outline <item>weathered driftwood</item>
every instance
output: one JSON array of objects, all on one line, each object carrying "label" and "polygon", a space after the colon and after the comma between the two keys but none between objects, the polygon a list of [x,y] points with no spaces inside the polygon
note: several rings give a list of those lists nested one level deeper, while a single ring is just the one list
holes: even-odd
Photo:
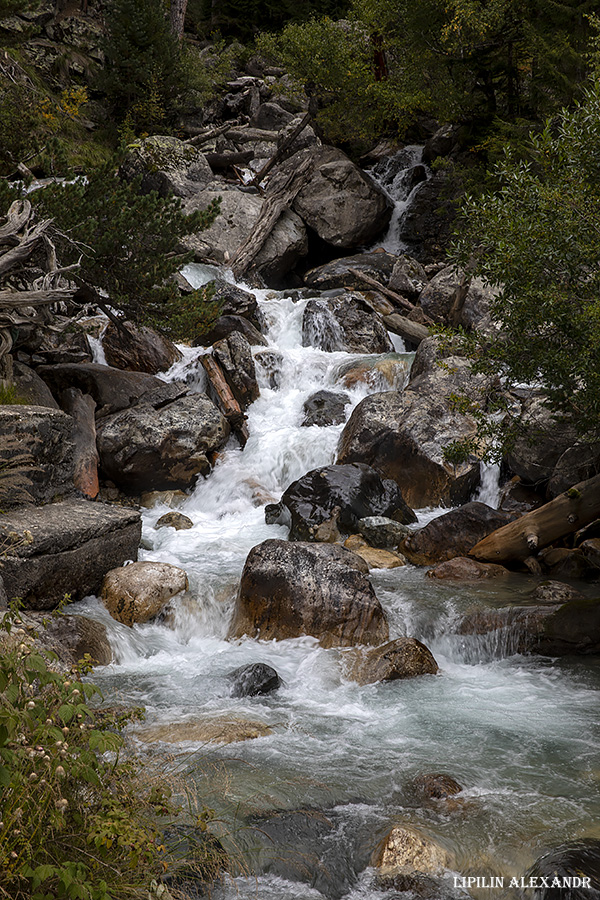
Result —
[{"label": "weathered driftwood", "polygon": [[51,220],[43,220],[29,230],[26,230],[19,240],[18,244],[10,249],[0,256],[0,275],[4,274],[12,268],[27,259],[37,247],[44,233],[51,223]]},{"label": "weathered driftwood", "polygon": [[282,158],[285,153],[304,129],[310,123],[312,116],[307,112],[295,129],[287,136],[279,147],[274,155],[259,171],[252,180],[251,184],[259,185],[261,182],[271,170]]},{"label": "weathered driftwood", "polygon": [[220,170],[228,168],[232,166],[244,166],[253,158],[253,151],[249,151],[229,152],[223,153],[211,152],[205,153],[205,157],[212,170]]},{"label": "weathered driftwood", "polygon": [[313,161],[312,156],[307,156],[297,168],[287,173],[269,186],[269,192],[260,215],[250,236],[238,249],[231,265],[234,275],[238,278],[248,270],[274,228],[281,215],[291,204],[303,186],[313,167]]},{"label": "weathered driftwood", "polygon": [[228,138],[236,143],[263,142],[276,142],[278,138],[278,132],[249,127],[245,128],[236,127],[228,130],[226,133]]},{"label": "weathered driftwood", "polygon": [[384,286],[379,282],[359,270],[351,267],[349,271],[354,276],[392,300],[397,304],[409,310],[414,309],[414,304],[395,292]]},{"label": "weathered driftwood", "polygon": [[206,373],[210,385],[216,397],[219,407],[236,434],[243,448],[249,437],[245,415],[227,383],[221,367],[212,355],[208,354],[200,357],[200,361]]},{"label": "weathered driftwood", "polygon": [[493,562],[515,560],[525,561],[539,550],[568,534],[576,531],[600,516],[600,474],[579,483],[543,506],[522,516],[518,519],[493,532],[473,547],[468,555],[480,560]]},{"label": "weathered driftwood", "polygon": [[[225,133],[237,125],[237,121],[230,121],[215,128],[204,128],[193,132],[193,136],[187,139],[186,143],[195,146],[200,146],[208,142]],[[191,133],[191,129],[188,129],[188,133]]]},{"label": "weathered driftwood", "polygon": [[17,309],[30,306],[39,306],[51,304],[62,301],[72,299],[77,291],[72,289],[68,290],[62,289],[49,289],[47,290],[13,291],[9,290],[0,291],[0,310],[7,309]]},{"label": "weathered driftwood", "polygon": [[98,473],[98,465],[99,459],[96,444],[95,411],[96,403],[90,395],[84,394],[77,388],[68,388],[62,393],[61,398],[63,409],[74,418],[73,438],[75,447],[74,452],[75,469],[74,474],[74,480],[75,488],[91,499],[95,499],[98,495],[99,490]]},{"label": "weathered driftwood", "polygon": [[430,331],[428,327],[422,324],[415,322],[408,318],[397,313],[393,313],[383,317],[383,321],[387,330],[392,332],[398,335],[410,343],[418,346],[424,339],[430,335]]},{"label": "weathered driftwood", "polygon": [[14,201],[11,205],[6,216],[7,221],[4,225],[0,226],[0,245],[5,245],[7,239],[14,243],[18,243],[19,239],[16,235],[25,227],[31,215],[31,204],[27,199]]}]

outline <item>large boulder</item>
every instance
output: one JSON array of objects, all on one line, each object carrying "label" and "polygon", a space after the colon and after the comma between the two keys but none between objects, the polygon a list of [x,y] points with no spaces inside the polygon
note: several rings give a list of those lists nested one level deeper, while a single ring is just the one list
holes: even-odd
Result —
[{"label": "large boulder", "polygon": [[289,539],[295,541],[307,541],[322,540],[322,526],[332,521],[341,532],[349,533],[357,531],[359,520],[369,516],[380,515],[393,518],[405,524],[416,521],[416,517],[404,501],[401,492],[393,481],[382,479],[376,471],[361,462],[344,465],[333,465],[318,468],[307,473],[288,487],[276,507],[268,507],[266,513],[269,522],[287,525],[290,529]]},{"label": "large boulder", "polygon": [[167,383],[148,373],[130,372],[100,364],[93,363],[65,364],[39,367],[38,372],[56,396],[70,387],[78,388],[84,394],[89,394],[96,403],[96,418],[100,418],[131,407],[140,402],[148,402],[158,405],[173,400],[187,392],[187,386],[172,382]]},{"label": "large boulder", "polygon": [[228,439],[230,431],[228,422],[205,394],[194,394],[175,401],[157,410],[148,404],[142,404],[109,417],[100,422],[97,431],[97,445],[102,469],[106,476],[123,489],[135,492],[153,489],[186,488],[192,485],[197,475],[209,473],[210,464],[207,454],[222,448]]},{"label": "large boulder", "polygon": [[69,500],[33,509],[24,509],[0,515],[0,537],[6,549],[0,562],[0,573],[10,599],[20,598],[28,609],[54,609],[67,596],[74,601],[97,592],[106,572],[128,560],[136,558],[141,536],[141,520],[138,511],[81,500]]},{"label": "large boulder", "polygon": [[308,301],[304,311],[302,325],[302,342],[304,346],[313,346],[325,351],[344,351],[354,353],[370,353],[375,354],[393,352],[394,348],[386,329],[379,315],[372,310],[359,295],[344,294],[338,297],[314,299]]},{"label": "large boulder", "polygon": [[61,411],[44,406],[17,405],[0,406],[0,459],[3,475],[0,491],[0,508],[6,509],[27,502],[48,502],[59,497],[65,497],[74,492],[75,451],[73,418]]},{"label": "large boulder", "polygon": [[389,631],[384,612],[366,576],[368,568],[365,562],[354,554],[336,545],[267,540],[252,549],[245,563],[229,635],[232,640],[247,635],[265,640],[279,640],[306,635],[317,637],[323,646],[350,646],[358,644],[376,645],[387,640]]},{"label": "large boulder", "polygon": [[444,448],[454,440],[475,438],[476,425],[472,418],[454,410],[443,389],[439,392],[433,387],[425,393],[419,393],[409,388],[401,394],[394,391],[374,394],[361,401],[353,412],[341,435],[338,451],[338,464],[361,462],[371,466],[384,478],[392,479],[398,484],[407,503],[412,509],[443,504],[452,505],[467,501],[479,483],[480,475],[479,461],[471,457],[464,462],[450,463],[444,459]]},{"label": "large boulder", "polygon": [[212,302],[220,303],[222,316],[234,315],[243,317],[252,323],[258,331],[264,331],[266,326],[265,319],[254,294],[226,281],[216,279],[207,283],[206,287],[210,290],[210,298]]},{"label": "large boulder", "polygon": [[416,298],[428,284],[428,278],[424,268],[417,260],[409,256],[401,255],[396,261],[388,283],[390,290],[412,299]]},{"label": "large boulder", "polygon": [[478,277],[471,279],[466,296],[458,320],[450,323],[449,317],[464,276],[462,271],[453,266],[449,266],[436,274],[424,288],[419,297],[419,304],[424,313],[435,321],[447,324],[462,325],[467,328],[488,330],[491,326],[490,313],[490,304],[496,295],[497,290]]},{"label": "large boulder", "polygon": [[578,441],[562,453],[555,465],[547,487],[547,495],[550,500],[571,487],[600,473],[600,443],[591,444]]},{"label": "large boulder", "polygon": [[24,400],[28,405],[48,407],[55,409],[59,409],[59,405],[47,385],[33,369],[26,365],[14,359],[13,366],[13,380],[18,397]]},{"label": "large boulder", "polygon": [[56,616],[50,616],[41,612],[30,612],[22,616],[22,623],[36,634],[36,643],[46,651],[56,654],[59,661],[69,667],[80,662],[86,657],[95,665],[108,665],[113,657],[106,626],[101,622],[83,616],[63,614]]},{"label": "large boulder", "polygon": [[226,338],[214,344],[213,349],[213,355],[220,365],[227,383],[241,408],[245,409],[258,398],[260,392],[257,381],[255,367],[250,345],[245,337],[239,331],[234,331]]},{"label": "large boulder", "polygon": [[201,151],[191,145],[171,136],[154,135],[143,140],[137,140],[128,147],[127,154],[119,170],[120,176],[127,181],[132,181],[136,178],[141,177],[141,189],[145,194],[155,190],[163,198],[173,194],[178,197],[189,198],[203,190],[213,180],[213,173],[206,159]]},{"label": "large boulder", "polygon": [[324,290],[339,288],[345,288],[353,290],[364,290],[367,285],[355,272],[361,273],[372,279],[377,280],[384,285],[388,283],[398,259],[395,255],[382,251],[371,251],[337,259],[309,270],[304,276],[304,282],[307,286]]},{"label": "large boulder", "polygon": [[402,544],[402,551],[412,563],[419,565],[432,565],[457,557],[466,557],[473,546],[489,534],[513,520],[512,514],[493,509],[485,504],[474,500],[450,511],[432,520],[423,528],[407,537]]},{"label": "large boulder", "polygon": [[[207,207],[209,203],[220,198],[220,213],[209,228],[184,238],[185,247],[193,252],[197,261],[226,265],[232,261],[238,250],[254,232],[266,202],[262,197],[238,191],[226,191],[221,194],[214,191],[205,191],[185,203],[186,213]],[[267,280],[280,278],[293,268],[300,258],[307,253],[308,247],[306,230],[300,218],[292,210],[285,210],[254,260],[255,269]]]},{"label": "large boulder", "polygon": [[457,556],[449,560],[440,563],[427,572],[427,576],[440,580],[469,581],[486,580],[506,577],[510,574],[508,569],[500,565],[489,563],[484,563],[461,556]]},{"label": "large boulder", "polygon": [[173,598],[188,589],[188,580],[185,571],[176,566],[161,562],[141,561],[108,571],[102,582],[101,595],[104,604],[113,618],[130,627],[134,624],[142,624],[156,617]]},{"label": "large boulder", "polygon": [[[307,151],[312,154],[313,171],[293,202],[293,208],[307,225],[315,231],[322,239],[336,247],[352,249],[368,243],[386,228],[391,217],[392,204],[380,187],[366,174],[350,161],[343,152],[330,146]],[[301,163],[302,152],[291,158]]]},{"label": "large boulder", "polygon": [[427,647],[415,638],[402,637],[367,651],[349,651],[345,659],[345,666],[348,677],[362,685],[377,682],[386,682],[429,674],[437,674],[439,670],[436,661]]},{"label": "large boulder", "polygon": [[130,322],[124,323],[119,328],[111,321],[103,335],[102,343],[107,362],[115,368],[154,374],[169,369],[173,363],[181,359],[182,354],[170,340],[148,326],[137,326]]},{"label": "large boulder", "polygon": [[[511,471],[521,478],[524,483],[531,485],[546,484],[553,475],[559,461],[564,455],[577,441],[577,434],[573,428],[557,420],[546,403],[544,397],[532,397],[524,402],[522,414],[519,421],[519,429],[507,455],[507,464]],[[578,481],[573,481],[568,487]]]}]

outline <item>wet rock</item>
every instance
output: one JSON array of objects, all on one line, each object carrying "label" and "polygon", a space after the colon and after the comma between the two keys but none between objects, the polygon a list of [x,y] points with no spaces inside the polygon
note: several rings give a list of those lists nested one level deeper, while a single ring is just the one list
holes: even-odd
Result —
[{"label": "wet rock", "polygon": [[211,301],[221,303],[221,316],[240,316],[251,322],[259,332],[264,332],[266,325],[265,319],[254,294],[226,281],[215,279],[207,284],[207,288],[211,291]]},{"label": "wet rock", "polygon": [[122,324],[121,329],[111,322],[107,327],[102,340],[103,347],[108,364],[119,369],[156,374],[170,368],[173,363],[181,359],[182,354],[172,342],[151,328],[144,326],[138,326],[128,322]]},{"label": "wet rock", "polygon": [[98,425],[97,442],[102,470],[108,478],[128,491],[139,492],[150,489],[186,488],[192,485],[197,475],[209,473],[210,466],[207,454],[217,450],[224,446],[229,436],[229,424],[205,394],[192,394],[157,410],[145,403],[103,419]]},{"label": "wet rock", "polygon": [[213,344],[213,354],[222,369],[225,379],[242,410],[244,410],[257,399],[260,393],[256,377],[255,367],[250,345],[245,337],[239,331],[234,331],[225,339]]},{"label": "wet rock", "polygon": [[518,515],[522,515],[540,507],[546,502],[544,498],[530,486],[522,485],[520,477],[516,476],[503,487],[499,507],[503,511],[510,512]]},{"label": "wet rock", "polygon": [[255,739],[272,733],[272,728],[260,721],[244,719],[236,716],[218,718],[214,717],[180,723],[171,723],[164,725],[156,725],[137,730],[136,735],[142,741],[148,743],[159,741],[169,743],[191,742],[202,744],[206,743],[227,744]]},{"label": "wet rock", "polygon": [[483,563],[464,557],[458,556],[439,564],[427,572],[427,576],[433,578],[441,580],[459,580],[470,581],[501,578],[510,575],[509,571],[504,566],[488,563]]},{"label": "wet rock", "polygon": [[[535,891],[536,900],[589,900],[600,900],[600,840],[589,838],[567,842],[540,856],[526,874],[526,882],[531,878],[540,879],[539,886]],[[572,879],[570,887],[564,887],[563,877]],[[542,878],[546,879],[547,887],[540,882]],[[589,879],[586,885],[583,884],[583,878]],[[556,878],[560,886],[556,886]]]},{"label": "wet rock", "polygon": [[422,675],[437,674],[439,670],[436,661],[427,647],[415,638],[402,637],[368,651],[349,651],[344,660],[347,676],[362,685],[378,682],[386,682],[416,677]]},{"label": "wet rock", "polygon": [[[386,195],[373,180],[348,159],[343,152],[332,147],[322,147],[310,151],[314,162],[313,172],[293,202],[293,209],[322,239],[336,247],[352,249],[368,243],[386,228],[391,216],[392,206]],[[297,153],[288,163],[300,164],[302,156]]]},{"label": "wet rock", "polygon": [[213,179],[212,171],[202,152],[191,145],[170,136],[154,135],[143,140],[138,140],[128,147],[127,155],[119,170],[120,177],[127,181],[132,181],[141,175],[141,191],[146,194],[155,191],[162,197],[166,198],[171,194],[181,198],[190,198],[202,191]]},{"label": "wet rock", "polygon": [[412,786],[415,793],[425,799],[445,799],[462,792],[463,788],[452,776],[444,773],[438,773],[432,774],[428,773],[416,777],[413,781]]},{"label": "wet rock", "polygon": [[29,405],[47,407],[55,409],[59,409],[59,405],[47,385],[33,369],[26,365],[15,360],[13,363],[13,379],[17,394],[19,398],[24,400]]},{"label": "wet rock", "polygon": [[37,645],[45,651],[55,653],[59,661],[69,667],[78,663],[87,656],[94,665],[108,665],[112,660],[112,653],[106,627],[103,623],[83,616],[63,614],[55,617],[42,613],[24,613],[24,625],[35,632]]},{"label": "wet rock", "polygon": [[262,695],[277,690],[281,684],[281,680],[275,669],[265,663],[254,663],[242,666],[228,673],[227,678],[232,682],[231,691],[231,696],[240,697]]},{"label": "wet rock", "polygon": [[453,410],[444,393],[438,393],[433,387],[425,394],[419,394],[409,388],[402,394],[395,392],[378,393],[367,397],[356,406],[342,433],[338,450],[338,463],[364,462],[376,469],[383,478],[392,479],[398,484],[407,503],[413,508],[439,505],[443,503],[451,505],[467,501],[479,482],[480,474],[478,461],[470,457],[466,462],[452,465],[443,459],[444,448],[453,440],[473,438],[476,432],[475,421]]},{"label": "wet rock", "polygon": [[573,600],[584,600],[584,595],[572,586],[559,581],[547,580],[540,583],[535,589],[530,596],[530,600],[537,604],[563,604]]},{"label": "wet rock", "polygon": [[409,365],[405,355],[392,353],[364,357],[358,360],[351,360],[339,366],[336,373],[337,380],[345,387],[352,388],[359,384],[365,384],[373,391],[402,390],[406,385],[408,377]]},{"label": "wet rock", "polygon": [[406,559],[400,554],[383,549],[370,546],[361,535],[352,535],[343,542],[345,547],[363,558],[368,565],[370,569],[387,569],[399,567],[406,564]]},{"label": "wet rock", "polygon": [[447,123],[441,126],[426,142],[423,151],[423,158],[425,162],[429,164],[439,157],[444,157],[448,156],[455,145],[457,138],[457,129],[455,125]]},{"label": "wet rock", "polygon": [[449,861],[447,852],[437,844],[414,829],[395,826],[391,830],[380,846],[373,855],[372,864],[378,868],[381,875],[392,875],[415,872],[428,873],[437,873],[447,866]]},{"label": "wet rock", "polygon": [[547,495],[549,499],[555,498],[561,493],[569,489],[573,485],[592,477],[600,472],[600,444],[587,444],[578,442],[564,451],[556,462],[547,487]]},{"label": "wet rock", "polygon": [[344,393],[338,393],[326,390],[320,390],[310,396],[303,405],[304,418],[301,424],[308,427],[315,425],[321,427],[340,424],[346,420],[346,406],[351,402],[349,396]]},{"label": "wet rock", "polygon": [[174,383],[167,383],[148,373],[130,372],[95,363],[40,366],[38,372],[57,397],[62,391],[71,387],[79,388],[83,394],[89,394],[96,403],[96,419],[131,407],[141,401],[148,402],[159,405],[184,394],[187,390],[187,386]]},{"label": "wet rock", "polygon": [[163,504],[170,507],[181,505],[184,501],[188,499],[188,495],[184,491],[176,490],[169,490],[165,491],[153,491],[141,493],[140,501],[140,506],[147,508],[154,508],[156,505]]},{"label": "wet rock", "polygon": [[379,644],[388,638],[388,628],[384,613],[366,576],[368,567],[360,557],[336,545],[267,540],[251,550],[245,564],[229,634],[231,640],[247,635],[266,640],[280,640],[307,634],[318,638],[323,646],[350,646],[356,644]]},{"label": "wet rock", "polygon": [[600,538],[591,538],[586,540],[580,545],[580,549],[589,565],[595,569],[600,569]]},{"label": "wet rock", "polygon": [[511,514],[500,512],[478,501],[473,501],[434,519],[423,528],[407,537],[402,548],[412,563],[419,565],[430,565],[457,557],[466,556],[471,548],[490,533],[512,521]]},{"label": "wet rock", "polygon": [[554,656],[576,654],[580,655],[595,654],[600,651],[600,599],[576,599],[565,604],[555,611],[551,612],[544,624],[544,630],[537,644],[534,648],[534,652]]},{"label": "wet rock", "polygon": [[29,502],[44,503],[73,494],[75,465],[74,422],[70,416],[59,410],[43,406],[30,406],[17,404],[0,406],[0,461],[4,472],[0,495],[0,508],[7,509]]},{"label": "wet rock", "polygon": [[142,624],[156,617],[173,598],[188,588],[188,580],[185,571],[176,566],[164,563],[143,561],[111,570],[104,577],[101,590],[102,601],[112,617],[118,621],[130,627],[134,624]]},{"label": "wet rock", "polygon": [[172,527],[176,530],[188,530],[192,528],[194,524],[190,518],[179,512],[172,511],[161,516],[158,520],[155,526],[156,530],[162,527]]},{"label": "wet rock", "polygon": [[465,190],[445,170],[438,170],[426,181],[422,183],[412,199],[411,204],[404,217],[402,224],[401,239],[412,248],[413,253],[423,262],[438,260],[446,255],[448,245],[456,214],[456,199]]},{"label": "wet rock", "polygon": [[381,318],[368,307],[359,295],[344,294],[338,297],[309,300],[304,311],[302,325],[302,346],[313,346],[328,352],[341,351],[356,353],[384,353],[393,352],[393,346]]},{"label": "wet rock", "polygon": [[556,465],[565,452],[576,443],[576,435],[573,429],[556,421],[542,397],[535,397],[524,403],[518,434],[507,455],[507,464],[512,472],[520,477],[524,483],[531,485],[546,484],[555,472]]},{"label": "wet rock", "polygon": [[255,365],[258,365],[264,374],[270,389],[276,390],[280,387],[281,381],[281,371],[283,363],[283,355],[277,351],[266,350],[262,350],[257,352],[254,356]]},{"label": "wet rock", "polygon": [[383,285],[387,284],[398,258],[394,255],[386,252],[373,251],[335,260],[310,270],[304,276],[304,282],[307,286],[324,290],[340,288],[362,291],[366,288],[365,282],[352,272],[353,269],[378,281]]},{"label": "wet rock", "polygon": [[429,374],[439,368],[439,363],[448,358],[460,356],[452,338],[444,340],[438,335],[433,335],[429,336],[420,342],[414,356],[410,371],[410,380],[416,380],[420,375]]},{"label": "wet rock", "polygon": [[595,568],[581,549],[555,548],[550,547],[543,550],[539,553],[538,558],[544,569],[550,573],[555,579],[559,580],[564,578],[581,579],[591,575]]},{"label": "wet rock", "polygon": [[[185,247],[193,252],[197,261],[228,265],[234,258],[238,250],[254,232],[260,216],[267,201],[259,196],[237,191],[222,191],[206,190],[186,201],[185,209],[187,213],[206,208],[211,202],[220,198],[220,213],[209,228],[184,238]],[[308,249],[306,229],[300,217],[289,208],[283,212],[273,230],[263,245],[254,262],[256,269],[267,281],[280,278],[291,270]]]},{"label": "wet rock", "polygon": [[[81,500],[69,500],[32,509],[27,508],[0,515],[0,539],[6,548],[0,563],[0,575],[3,579],[9,599],[21,598],[26,609],[54,609],[67,596],[74,601],[97,592],[106,572],[127,560],[136,558],[141,536],[141,520],[138,511]],[[31,540],[22,540],[27,531],[31,534]]]},{"label": "wet rock", "polygon": [[409,298],[414,298],[419,295],[428,284],[428,277],[422,265],[416,260],[409,256],[401,255],[396,262],[389,280],[388,287],[393,291]]},{"label": "wet rock", "polygon": [[383,549],[397,549],[400,543],[411,531],[406,525],[385,516],[376,515],[378,516],[370,516],[359,519],[357,526],[359,532],[371,546]]},{"label": "wet rock", "polygon": [[358,520],[370,515],[384,515],[405,523],[416,521],[416,516],[405,503],[397,486],[388,480],[382,480],[378,474],[366,464],[355,464],[326,466],[313,470],[291,484],[284,493],[279,504],[278,518],[271,520],[290,527],[290,540],[319,540],[317,533],[319,526],[333,518],[340,529],[349,533],[357,530]]},{"label": "wet rock", "polygon": [[267,341],[263,336],[251,322],[242,316],[234,315],[223,315],[216,320],[209,330],[197,336],[194,340],[194,346],[203,346],[207,347],[218,341],[225,339],[233,333],[238,332],[242,334],[251,346],[267,346]]},{"label": "wet rock", "polygon": [[42,358],[46,364],[60,364],[92,362],[92,351],[86,334],[82,331],[68,332],[62,332],[44,332],[43,341],[36,350],[36,355]]}]

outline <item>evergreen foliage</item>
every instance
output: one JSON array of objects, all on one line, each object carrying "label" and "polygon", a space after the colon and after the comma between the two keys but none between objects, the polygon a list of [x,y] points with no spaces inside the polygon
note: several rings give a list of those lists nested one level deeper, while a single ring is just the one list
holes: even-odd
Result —
[{"label": "evergreen foliage", "polygon": [[340,17],[347,12],[350,0],[224,0],[216,4],[210,0],[188,0],[188,20],[194,24],[196,30],[208,33],[217,33],[246,40],[253,38],[261,31],[279,30],[289,23],[304,22],[314,17],[323,16]]},{"label": "evergreen foliage", "polygon": [[531,161],[524,162],[509,152],[495,171],[502,185],[499,191],[465,201],[458,254],[461,263],[502,288],[491,309],[499,328],[494,334],[474,339],[475,371],[502,375],[507,385],[526,383],[543,389],[551,409],[568,417],[585,438],[598,440],[600,429],[600,75],[593,76],[580,103],[562,113],[557,123],[549,123],[542,133],[532,138]]},{"label": "evergreen foliage", "polygon": [[[33,194],[38,216],[53,217],[57,244],[63,265],[79,263],[75,278],[107,293],[111,305],[121,310],[132,321],[154,325],[176,338],[191,337],[185,331],[195,318],[208,327],[218,313],[216,305],[209,302],[204,292],[198,291],[183,300],[172,277],[192,256],[181,249],[180,241],[185,235],[208,227],[218,212],[218,203],[213,203],[207,210],[185,215],[179,198],[161,198],[154,192],[144,195],[139,192],[139,182],[126,183],[117,178],[113,161],[92,172],[87,179],[79,179],[72,183],[55,183]],[[187,317],[182,315],[184,308],[190,313]]]}]

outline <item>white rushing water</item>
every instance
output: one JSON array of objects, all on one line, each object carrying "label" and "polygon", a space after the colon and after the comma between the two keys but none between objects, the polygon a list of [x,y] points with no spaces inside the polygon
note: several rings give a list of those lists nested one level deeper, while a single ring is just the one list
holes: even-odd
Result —
[{"label": "white rushing water", "polygon": [[[94,597],[79,605],[79,610],[106,621],[117,661],[94,672],[94,681],[121,703],[147,706],[147,727],[187,722],[216,714],[258,720],[273,728],[269,735],[227,747],[194,743],[138,745],[145,760],[169,766],[203,802],[217,809],[228,847],[240,847],[246,860],[265,838],[248,824],[250,813],[280,813],[292,810],[326,810],[331,826],[316,842],[321,861],[311,882],[309,861],[300,877],[291,862],[281,862],[281,846],[274,847],[263,876],[233,878],[212,896],[316,900],[324,894],[356,900],[386,897],[374,888],[368,856],[391,823],[413,825],[448,848],[454,872],[488,874],[519,874],[540,852],[569,838],[594,834],[597,812],[597,671],[592,664],[510,656],[478,639],[452,636],[452,624],[461,611],[482,603],[502,606],[531,589],[535,581],[516,577],[501,586],[436,585],[414,566],[371,573],[373,584],[390,620],[391,637],[406,634],[423,639],[435,655],[442,674],[393,683],[360,686],[343,677],[339,651],[322,649],[313,638],[266,642],[225,640],[237,583],[248,551],[265,538],[286,537],[286,528],[265,525],[264,507],[307,470],[333,462],[342,426],[301,427],[303,402],[321,387],[346,390],[354,407],[366,393],[387,387],[382,376],[347,388],[340,376],[340,367],[363,358],[301,347],[301,321],[305,303],[259,291],[261,307],[268,323],[269,350],[280,354],[279,387],[273,387],[267,372],[258,364],[261,395],[248,411],[249,440],[243,452],[233,437],[212,472],[178,508],[195,523],[189,531],[153,527],[167,506],[144,511],[142,559],[166,561],[185,568],[190,580],[190,596],[177,604],[168,622],[126,628],[113,621]],[[278,692],[262,697],[232,699],[226,673],[245,663],[261,661],[273,666],[284,681]],[[466,788],[457,806],[416,802],[409,789],[412,778],[427,772],[448,772]],[[197,349],[186,348],[184,358],[170,373],[202,388]],[[409,365],[408,356],[397,356],[395,387],[399,387]],[[210,269],[190,267],[186,275],[200,283],[214,274]],[[491,473],[479,496],[489,502],[498,476]],[[303,839],[287,839],[304,859]],[[177,757],[165,764],[165,752]]]},{"label": "white rushing water", "polygon": [[408,145],[393,156],[384,158],[371,169],[370,173],[393,203],[392,215],[386,234],[374,245],[393,254],[401,254],[407,251],[407,245],[402,237],[402,226],[403,220],[420,187],[431,175],[430,169],[422,163],[423,145]]}]

